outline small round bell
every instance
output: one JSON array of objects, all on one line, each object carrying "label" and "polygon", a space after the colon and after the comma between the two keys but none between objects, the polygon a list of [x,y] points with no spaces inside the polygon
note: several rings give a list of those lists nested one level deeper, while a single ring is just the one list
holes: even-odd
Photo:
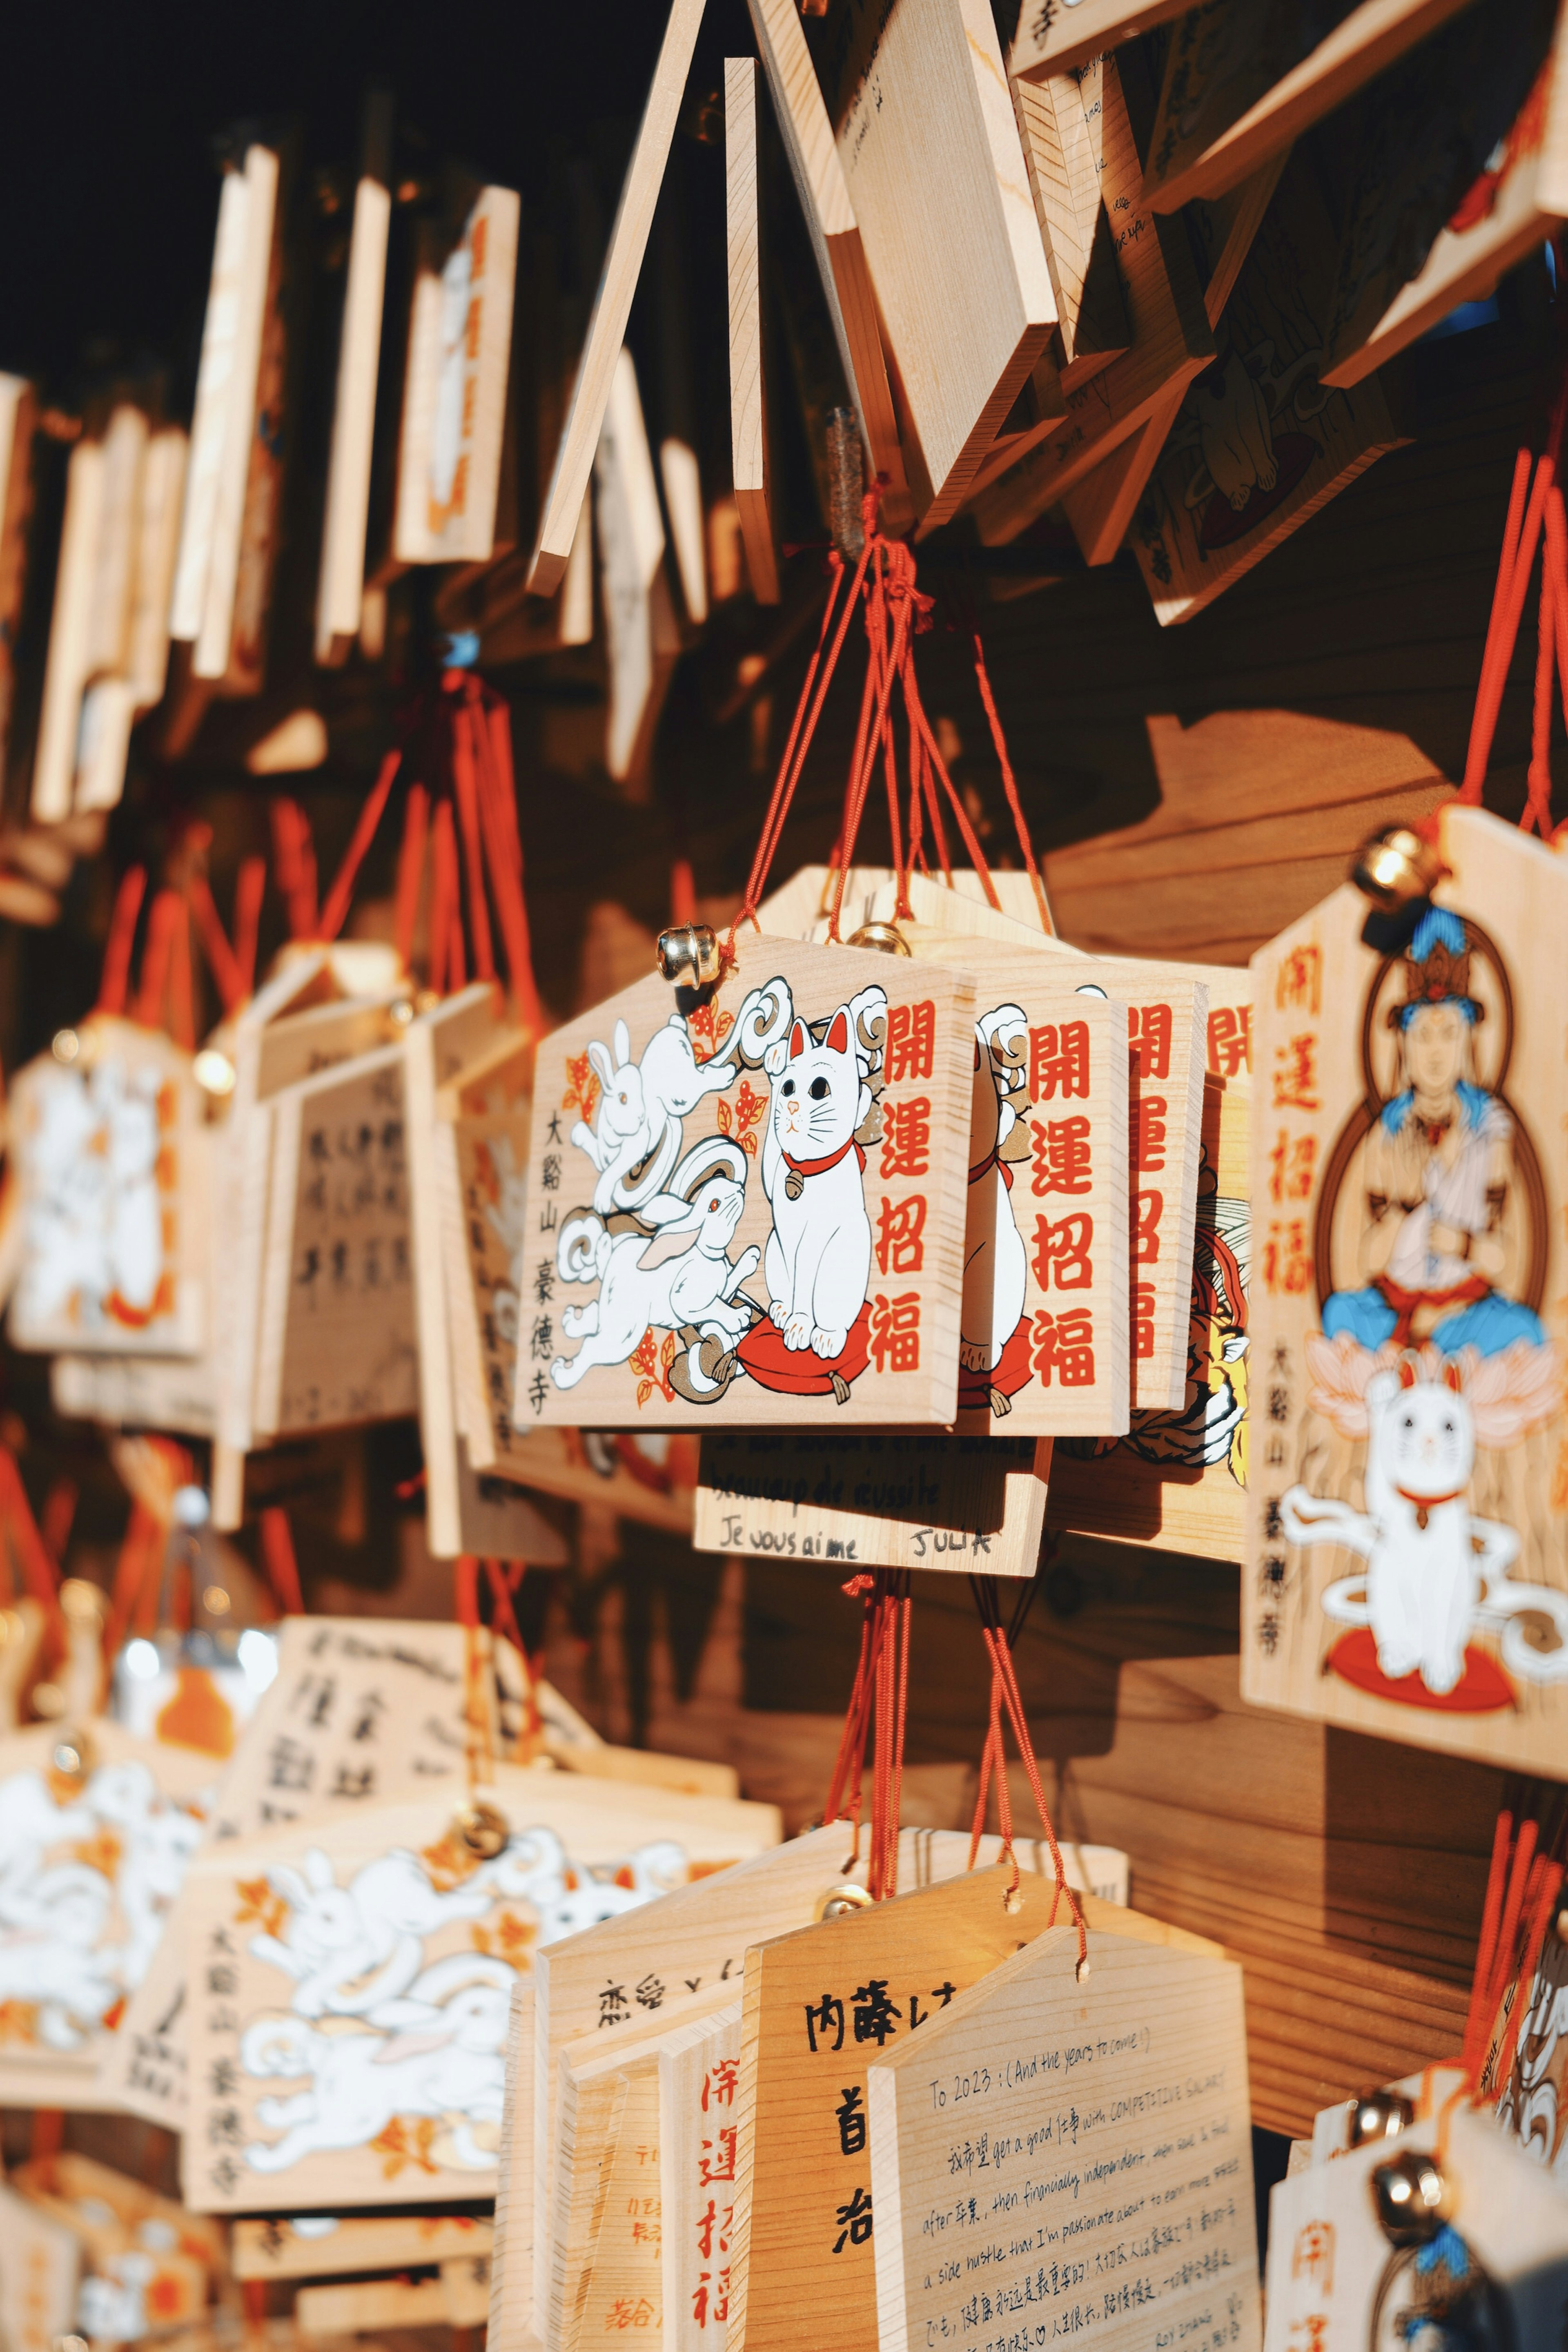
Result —
[{"label": "small round bell", "polygon": [[1408,825],[1386,826],[1369,837],[1358,850],[1351,870],[1351,879],[1380,909],[1394,914],[1413,902],[1427,898],[1447,869],[1434,845]]},{"label": "small round bell", "polygon": [[467,1851],[482,1861],[493,1860],[504,1851],[509,1836],[509,1825],[505,1816],[494,1806],[475,1799],[458,1809],[454,1824],[455,1833]]},{"label": "small round bell", "polygon": [[903,935],[893,923],[880,921],[873,921],[862,927],[852,935],[847,942],[851,946],[897,956],[909,957],[912,951]]},{"label": "small round bell", "polygon": [[1413,2100],[1396,2091],[1382,2090],[1349,2102],[1348,2147],[1354,2149],[1377,2139],[1396,2137],[1414,2121],[1415,2106]]},{"label": "small round bell", "polygon": [[871,1906],[872,1897],[868,1890],[852,1882],[844,1882],[829,1888],[817,1906],[818,1921],[844,1916],[859,1909]]},{"label": "small round bell", "polygon": [[49,1761],[52,1772],[62,1779],[76,1781],[84,1781],[93,1768],[96,1759],[92,1744],[79,1729],[61,1733],[51,1749]]},{"label": "small round bell", "polygon": [[689,987],[706,987],[716,982],[720,975],[720,956],[716,934],[710,925],[691,923],[673,927],[659,935],[657,952],[659,971],[666,982]]},{"label": "small round bell", "polygon": [[1409,2150],[1374,2169],[1370,2181],[1379,2224],[1393,2245],[1403,2247],[1424,2243],[1435,2236],[1447,2217],[1447,2188],[1437,2158],[1428,2151]]}]

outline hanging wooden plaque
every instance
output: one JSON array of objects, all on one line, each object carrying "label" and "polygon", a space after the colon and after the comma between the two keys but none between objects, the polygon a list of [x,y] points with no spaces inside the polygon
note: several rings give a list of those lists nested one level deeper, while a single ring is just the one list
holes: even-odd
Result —
[{"label": "hanging wooden plaque", "polygon": [[1482,2114],[1461,2105],[1446,2116],[1438,2166],[1446,2192],[1441,2220],[1396,2243],[1379,2224],[1377,2178],[1391,2162],[1433,2153],[1440,2128],[1433,2120],[1416,2124],[1395,2138],[1375,2140],[1288,2177],[1270,2194],[1265,2352],[1291,2352],[1303,2342],[1338,2352],[1407,2345],[1547,2346],[1560,2334],[1568,2306],[1568,2206],[1556,2186]]},{"label": "hanging wooden plaque", "polygon": [[[1186,1375],[1186,1295],[1195,1225],[1206,1039],[1210,1009],[1207,982],[1199,971],[1129,960],[1064,956],[1059,948],[1042,972],[1048,982],[1126,1006],[1128,1020],[1127,1142],[1131,1272],[1131,1402],[1136,1410],[1177,1409],[1184,1401]],[[913,878],[909,897],[918,923],[907,935],[915,956],[958,952],[976,964],[977,985],[993,996],[1009,978],[1009,956],[1028,960],[1023,970],[1042,971],[1032,953],[1040,934],[987,908],[975,909],[923,877]],[[963,937],[963,948],[938,949],[930,931]],[[970,1220],[984,1207],[971,1181]],[[989,1108],[977,1089],[977,1115],[988,1122]],[[972,1168],[985,1156],[971,1149]]]},{"label": "hanging wooden plaque", "polygon": [[1568,1717],[1568,1568],[1563,1370],[1567,1335],[1560,1142],[1568,1116],[1568,1060],[1539,944],[1560,937],[1568,913],[1568,862],[1488,814],[1449,803],[1438,818],[1437,851],[1448,870],[1402,948],[1386,954],[1363,943],[1366,902],[1347,884],[1253,960],[1259,1071],[1251,1177],[1260,1231],[1251,1302],[1252,1355],[1260,1397],[1243,1594],[1242,1691],[1249,1699],[1530,1770],[1558,1770]]},{"label": "hanging wooden plaque", "polygon": [[1065,1439],[1053,1452],[1049,1517],[1053,1530],[1073,1529],[1207,1558],[1239,1560],[1245,1556],[1249,1429],[1248,1286],[1250,1268],[1250,1087],[1245,1078],[1220,1079],[1206,1074],[1188,1328],[1187,1385],[1180,1412],[1134,1412],[1127,1434],[1114,1440]]},{"label": "hanging wooden plaque", "polygon": [[[518,1427],[947,1423],[955,1407],[972,1015],[968,978],[849,948],[823,949],[749,935],[738,940],[738,966],[710,1002],[683,1016],[664,981],[651,977],[555,1034],[538,1055],[529,1161],[515,1418]],[[874,1255],[873,1220],[899,1213],[908,1236],[900,1268],[885,1273]]]},{"label": "hanging wooden plaque", "polygon": [[[482,1862],[456,1836],[451,1802],[427,1800],[293,1827],[210,1856],[191,1875],[186,1913],[188,1963],[193,1977],[185,2192],[194,2210],[231,2211],[329,2203],[331,2209],[494,2196],[510,1983],[538,1945],[641,1905],[699,1871],[771,1844],[779,1833],[774,1809],[498,1767],[485,1794],[508,1824],[502,1852]],[[275,2098],[270,2082],[294,2087]]]},{"label": "hanging wooden plaque", "polygon": [[0,2186],[0,2330],[12,2352],[53,2352],[53,2346],[75,2326],[80,2263],[79,2243],[74,2232],[9,2187]]},{"label": "hanging wooden plaque", "polygon": [[[874,2331],[873,2199],[866,2119],[866,2064],[896,2038],[912,2035],[964,1990],[1067,1913],[1053,1880],[1024,1874],[1009,1908],[1012,1871],[1003,1863],[786,1935],[748,1952],[745,1975],[729,2317],[734,2344],[752,2348],[809,2341],[824,2352],[865,2344]],[[1091,1897],[1082,1897],[1088,1916],[1103,1916]]]},{"label": "hanging wooden plaque", "polygon": [[121,1018],[95,1014],[15,1076],[10,1089],[9,1150],[20,1193],[22,1257],[10,1310],[10,1339],[22,1349],[193,1357],[204,1344],[207,1323],[208,1139],[190,1055],[163,1033]]},{"label": "hanging wooden plaque", "polygon": [[1028,1576],[1035,1572],[1045,1518],[1052,1440],[889,1434],[823,1439],[791,1433],[770,1436],[743,1433],[719,1433],[704,1440],[693,1536],[695,1549],[732,1553],[845,1563],[856,1569],[888,1567]]},{"label": "hanging wooden plaque", "polygon": [[1257,2352],[1260,2333],[1242,1971],[1213,1945],[1170,1929],[1146,1940],[1114,1931],[1089,1935],[1090,1974],[1079,1983],[1077,1932],[1059,1927],[1008,1958],[930,2021],[930,2032],[872,2053],[867,2073],[877,2336],[883,2352],[910,2352],[947,2340],[1048,2342],[1082,2335],[1120,2352],[1169,2343],[1225,2344]]},{"label": "hanging wooden plaque", "polygon": [[538,2342],[532,2332],[533,2249],[532,2166],[534,2086],[534,1984],[531,1978],[517,1977],[512,1988],[507,2044],[503,2120],[497,2173],[491,2270],[491,2302],[488,2318],[489,2343],[497,2352],[514,2352]]},{"label": "hanging wooden plaque", "polygon": [[724,2170],[724,2135],[734,2120],[740,2057],[741,2003],[738,1998],[667,2034],[659,2053],[662,2280],[665,2343],[675,2352],[725,2352],[727,2332],[733,2193],[730,2184],[713,2176]]}]

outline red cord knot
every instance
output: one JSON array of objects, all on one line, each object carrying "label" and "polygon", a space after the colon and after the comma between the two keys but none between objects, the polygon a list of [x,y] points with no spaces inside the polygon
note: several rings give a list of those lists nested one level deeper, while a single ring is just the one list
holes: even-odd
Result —
[{"label": "red cord knot", "polygon": [[860,1597],[873,1590],[874,1585],[874,1578],[869,1574],[860,1574],[851,1579],[840,1588],[847,1597]]}]

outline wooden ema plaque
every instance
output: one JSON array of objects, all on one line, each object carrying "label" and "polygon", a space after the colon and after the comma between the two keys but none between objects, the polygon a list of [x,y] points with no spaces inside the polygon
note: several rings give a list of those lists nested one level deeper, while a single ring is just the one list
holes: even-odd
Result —
[{"label": "wooden ema plaque", "polygon": [[1568,1319],[1560,1166],[1568,1107],[1568,1052],[1547,951],[1568,920],[1568,861],[1497,818],[1451,803],[1440,814],[1437,848],[1448,870],[1402,949],[1385,955],[1362,942],[1368,903],[1347,884],[1254,958],[1258,1072],[1251,1183],[1260,1230],[1251,1303],[1253,1379],[1259,1393],[1243,1596],[1242,1696],[1255,1701],[1529,1770],[1560,1771],[1568,1724],[1568,1423],[1562,1386]]},{"label": "wooden ema plaque", "polygon": [[[873,2205],[866,2104],[866,2069],[872,2058],[941,2013],[946,2004],[1058,1919],[1071,1916],[1053,1880],[1023,1874],[1012,1910],[1004,1902],[1012,1870],[1000,1864],[810,1927],[748,1951],[745,1976],[729,2315],[733,2344],[752,2352],[807,2342],[823,2352],[862,2346],[875,2335]],[[1088,1916],[1101,1916],[1092,1898],[1082,1898]]]},{"label": "wooden ema plaque", "polygon": [[1186,1389],[1180,1412],[1134,1412],[1126,1435],[1112,1440],[1066,1439],[1053,1450],[1048,1516],[1054,1530],[1073,1529],[1213,1559],[1239,1560],[1245,1556],[1248,1453],[1249,1444],[1248,1295],[1250,1264],[1250,1088],[1246,1079],[1206,1076],[1189,1312]]},{"label": "wooden ema plaque", "polygon": [[714,1870],[777,1841],[774,1809],[499,1766],[486,1793],[509,1824],[502,1852],[480,1862],[456,1838],[450,1801],[407,1801],[346,1819],[304,1822],[206,1859],[190,1875],[185,1925],[192,1990],[190,2109],[184,2145],[185,2195],[194,2210],[434,2203],[495,2194],[510,1985],[539,1945],[643,1904],[704,1868]]},{"label": "wooden ema plaque", "polygon": [[435,1104],[434,1158],[449,1322],[456,1423],[475,1469],[504,1472],[520,1438],[511,1421],[519,1308],[517,1277],[526,1233],[526,1182],[534,1056],[533,1042],[512,1033],[440,1087]]},{"label": "wooden ema plaque", "polygon": [[12,2352],[51,2352],[59,2336],[75,2327],[81,2257],[79,2242],[74,2231],[10,2188],[0,2185],[0,2331]]},{"label": "wooden ema plaque", "polygon": [[204,1346],[208,1314],[208,1140],[190,1055],[161,1032],[119,1017],[95,1014],[80,1025],[70,1059],[44,1054],[16,1074],[10,1091],[9,1146],[20,1192],[21,1256],[8,1324],[12,1342],[23,1349],[195,1357]]},{"label": "wooden ema plaque", "polygon": [[1007,1959],[930,2021],[930,2032],[874,2053],[867,2069],[877,2337],[882,2352],[915,2352],[942,2342],[1044,2344],[1082,2335],[1117,2352],[1179,2343],[1258,2349],[1260,2334],[1242,1970],[1201,1939],[1131,1918],[1150,1934],[1091,1932],[1089,1976],[1079,1983],[1077,1932],[1059,1926]]},{"label": "wooden ema plaque", "polygon": [[722,1552],[846,1563],[857,1569],[888,1567],[1026,1576],[1035,1573],[1044,1524],[1052,1440],[894,1434],[819,1438],[789,1433],[767,1435],[741,1432],[717,1434],[704,1440],[693,1534],[694,1548]]},{"label": "wooden ema plaque", "polygon": [[6,1891],[6,1925],[0,1945],[1,2095],[12,2105],[78,2110],[102,2106],[101,2075],[121,2019],[154,1960],[167,1906],[176,1897],[203,1833],[204,1799],[217,1769],[211,1755],[135,1737],[106,1718],[84,1727],[86,1772],[62,1772],[54,1760],[63,1740],[59,1727],[37,1726],[0,1740],[0,1840]]},{"label": "wooden ema plaque", "polygon": [[666,982],[653,976],[554,1034],[537,1057],[514,1420],[520,1428],[946,1424],[955,1412],[973,1013],[967,976],[864,951],[751,936],[738,941],[739,965],[708,1003],[683,1016]]},{"label": "wooden ema plaque", "polygon": [[680,2352],[723,2352],[727,2341],[733,2197],[727,2185],[712,2179],[722,2155],[724,2132],[733,2117],[738,2084],[742,2003],[737,1999],[668,2034],[659,2053],[663,2291],[666,2342]]},{"label": "wooden ema plaque", "polygon": [[[1128,1035],[1126,1145],[1131,1270],[1131,1402],[1138,1410],[1180,1408],[1186,1380],[1186,1290],[1193,1244],[1206,1039],[1210,1009],[1207,979],[1201,970],[1075,955],[1053,944],[1047,965],[1039,961],[1040,933],[989,909],[970,908],[954,893],[923,880],[911,883],[910,899],[918,921],[907,933],[916,957],[962,951],[988,1000],[1008,977],[1009,954],[1050,986],[1069,987],[1085,1000],[1097,995],[1127,1009]],[[977,1202],[972,1181],[970,1215],[984,1228],[984,1200]],[[963,949],[937,947],[936,932],[964,941]],[[983,1123],[990,1113],[977,1086],[977,1118]],[[985,1156],[972,1150],[972,1167]]]}]

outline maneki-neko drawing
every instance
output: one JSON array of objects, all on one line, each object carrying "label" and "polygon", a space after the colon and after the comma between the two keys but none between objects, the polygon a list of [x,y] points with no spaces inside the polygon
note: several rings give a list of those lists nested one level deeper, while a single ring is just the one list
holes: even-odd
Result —
[{"label": "maneki-neko drawing", "polygon": [[[1542,1759],[1568,1719],[1568,1459],[1561,1265],[1553,1278],[1553,1200],[1546,1161],[1562,1150],[1563,1033],[1543,991],[1522,986],[1500,941],[1528,918],[1524,885],[1563,895],[1562,860],[1478,812],[1448,811],[1444,830],[1450,874],[1396,951],[1376,955],[1358,940],[1366,903],[1344,890],[1257,959],[1274,1092],[1255,1143],[1254,1192],[1270,1231],[1253,1339],[1263,1458],[1254,1507],[1248,1682],[1251,1693],[1439,1744]],[[1506,877],[1522,855],[1526,867],[1511,910]],[[1330,1127],[1341,1079],[1349,1114]]]}]

